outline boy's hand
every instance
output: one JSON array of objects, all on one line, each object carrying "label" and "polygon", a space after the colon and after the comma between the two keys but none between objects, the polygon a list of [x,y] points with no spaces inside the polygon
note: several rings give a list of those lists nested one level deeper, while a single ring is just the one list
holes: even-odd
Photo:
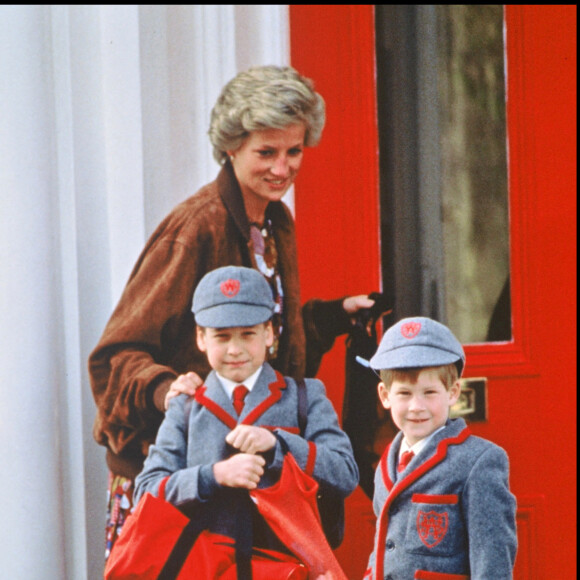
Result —
[{"label": "boy's hand", "polygon": [[226,460],[215,463],[213,467],[213,472],[217,483],[225,487],[242,488],[252,490],[256,488],[264,472],[265,459],[261,456],[251,454],[241,453],[233,456]]},{"label": "boy's hand", "polygon": [[190,396],[194,396],[196,391],[203,383],[202,379],[196,373],[192,371],[177,377],[171,384],[168,392],[165,397],[165,410],[168,410],[169,401],[174,397],[182,393]]},{"label": "boy's hand", "polygon": [[275,435],[266,429],[250,425],[237,425],[226,437],[226,442],[243,453],[254,454],[263,453],[273,448],[276,444],[276,439]]}]

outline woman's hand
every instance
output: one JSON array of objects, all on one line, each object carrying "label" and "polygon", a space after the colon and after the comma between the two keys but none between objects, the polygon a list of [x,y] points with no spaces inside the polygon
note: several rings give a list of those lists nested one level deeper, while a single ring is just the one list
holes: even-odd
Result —
[{"label": "woman's hand", "polygon": [[343,308],[347,314],[352,315],[356,314],[360,309],[370,308],[374,305],[375,301],[371,299],[366,295],[358,295],[354,296],[348,297],[343,300]]},{"label": "woman's hand", "polygon": [[[352,324],[355,324],[355,316],[359,310],[372,308],[375,304],[375,300],[366,295],[358,295],[345,298],[342,304],[345,311],[349,316],[350,314]],[[369,318],[366,329],[370,337],[372,331],[373,319]],[[393,310],[387,310],[374,318],[375,321],[390,313]]]},{"label": "woman's hand", "polygon": [[202,379],[194,372],[192,371],[185,374],[178,376],[176,380],[172,382],[168,391],[165,397],[165,410],[168,410],[169,401],[174,397],[180,394],[185,394],[190,396],[194,396],[197,390],[203,383]]}]

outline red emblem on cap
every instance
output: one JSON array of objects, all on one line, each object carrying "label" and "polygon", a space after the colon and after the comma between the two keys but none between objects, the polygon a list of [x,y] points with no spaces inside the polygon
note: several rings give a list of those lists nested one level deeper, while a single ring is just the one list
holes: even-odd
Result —
[{"label": "red emblem on cap", "polygon": [[403,324],[401,328],[401,333],[406,339],[411,339],[417,336],[421,329],[421,322],[408,322]]},{"label": "red emblem on cap", "polygon": [[233,279],[228,279],[220,284],[220,289],[223,295],[229,298],[232,298],[238,294],[240,287],[240,281]]},{"label": "red emblem on cap", "polygon": [[448,529],[448,516],[447,512],[440,513],[433,511],[426,512],[419,510],[417,517],[417,530],[421,540],[428,548],[433,548],[442,541],[446,534]]}]

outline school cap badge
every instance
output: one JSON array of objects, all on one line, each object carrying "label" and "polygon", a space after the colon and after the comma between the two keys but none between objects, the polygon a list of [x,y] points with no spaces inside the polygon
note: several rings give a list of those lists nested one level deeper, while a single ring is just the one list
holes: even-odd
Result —
[{"label": "school cap badge", "polygon": [[413,321],[406,323],[401,326],[401,333],[406,339],[411,339],[418,335],[421,329],[421,323],[416,321]]},{"label": "school cap badge", "polygon": [[222,293],[225,297],[232,298],[238,294],[240,287],[240,280],[228,279],[220,284],[220,289]]}]

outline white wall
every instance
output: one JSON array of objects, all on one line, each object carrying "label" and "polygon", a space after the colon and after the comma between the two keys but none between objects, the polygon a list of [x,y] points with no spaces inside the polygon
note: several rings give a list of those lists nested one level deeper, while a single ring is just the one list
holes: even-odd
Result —
[{"label": "white wall", "polygon": [[103,449],[94,443],[91,431],[95,412],[86,369],[87,358],[98,339],[147,236],[170,209],[216,175],[219,166],[213,160],[207,136],[209,112],[222,85],[238,71],[254,64],[286,64],[289,59],[287,6],[143,5],[4,5],[0,7],[0,305],[0,491],[4,524],[0,528],[0,578],[27,580],[100,579],[103,565],[106,476]]}]

